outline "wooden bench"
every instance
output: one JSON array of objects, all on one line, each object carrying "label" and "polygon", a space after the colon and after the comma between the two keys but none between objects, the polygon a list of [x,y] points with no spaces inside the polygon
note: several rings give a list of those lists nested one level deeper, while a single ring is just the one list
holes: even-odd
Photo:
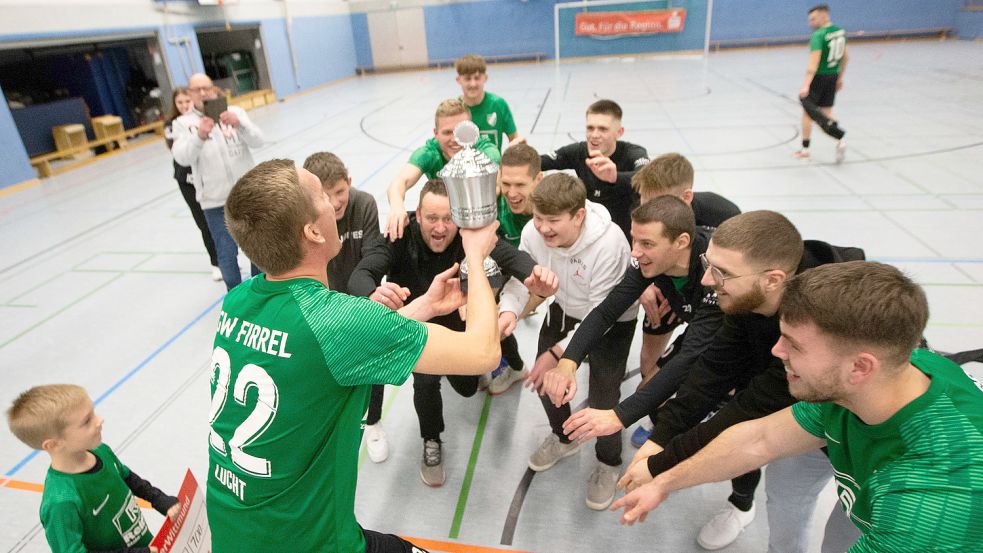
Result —
[{"label": "wooden bench", "polygon": [[228,105],[235,105],[240,107],[247,111],[252,109],[271,104],[276,103],[276,97],[273,91],[269,89],[263,89],[250,92],[234,97],[228,97]]},{"label": "wooden bench", "polygon": [[151,131],[163,137],[163,121],[148,124],[133,128],[120,133],[109,135],[93,141],[89,141],[84,144],[30,158],[31,165],[36,168],[40,177],[45,178],[64,172],[89,162],[84,160],[59,167],[57,171],[51,167],[51,162],[68,158],[73,158],[78,154],[85,152],[99,146],[107,146],[114,142],[122,149],[127,149],[127,143],[126,138]]}]

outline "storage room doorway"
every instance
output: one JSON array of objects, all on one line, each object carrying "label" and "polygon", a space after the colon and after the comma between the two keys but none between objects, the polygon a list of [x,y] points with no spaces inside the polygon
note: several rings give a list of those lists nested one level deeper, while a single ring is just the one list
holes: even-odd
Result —
[{"label": "storage room doorway", "polygon": [[233,26],[228,30],[224,27],[201,27],[196,29],[197,38],[206,74],[211,78],[217,86],[230,91],[233,97],[258,90],[272,89],[265,49],[258,26]]}]

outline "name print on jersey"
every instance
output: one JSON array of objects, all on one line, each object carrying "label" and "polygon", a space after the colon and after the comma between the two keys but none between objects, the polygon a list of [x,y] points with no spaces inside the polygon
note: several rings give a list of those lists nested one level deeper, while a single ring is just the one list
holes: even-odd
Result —
[{"label": "name print on jersey", "polygon": [[217,331],[228,339],[235,331],[235,342],[260,352],[283,358],[289,358],[293,355],[287,349],[288,333],[275,329],[271,329],[257,325],[245,320],[240,321],[239,317],[232,317],[223,311],[220,311]]}]

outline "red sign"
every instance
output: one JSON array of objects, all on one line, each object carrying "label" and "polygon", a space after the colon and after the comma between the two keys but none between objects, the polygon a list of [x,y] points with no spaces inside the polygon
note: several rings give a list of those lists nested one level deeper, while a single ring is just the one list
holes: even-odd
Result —
[{"label": "red sign", "polygon": [[152,542],[150,546],[157,548],[160,553],[180,552],[185,553],[211,553],[211,541],[203,495],[193,474],[188,470],[178,494],[180,505],[178,513],[174,520],[167,516],[157,535]]},{"label": "red sign", "polygon": [[611,12],[577,13],[575,17],[575,35],[601,35],[605,36],[622,35],[634,35],[681,32],[684,26],[686,10],[680,9],[632,12]]}]

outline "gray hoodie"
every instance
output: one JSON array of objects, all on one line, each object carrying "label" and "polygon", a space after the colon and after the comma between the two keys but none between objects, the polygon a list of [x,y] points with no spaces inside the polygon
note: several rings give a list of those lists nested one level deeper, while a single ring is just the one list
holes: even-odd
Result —
[{"label": "gray hoodie", "polygon": [[201,140],[198,136],[198,125],[203,116],[196,108],[174,120],[172,124],[172,134],[174,141],[172,152],[175,161],[180,165],[191,167],[196,191],[196,198],[203,209],[223,207],[231,189],[238,179],[255,165],[249,149],[263,146],[263,136],[261,130],[251,121],[242,108],[231,106],[227,109],[238,117],[240,124],[237,128],[216,123],[207,140]]},{"label": "gray hoodie", "polygon": [[[567,316],[582,320],[607,297],[608,293],[621,281],[631,259],[629,246],[621,229],[613,223],[607,209],[600,204],[587,201],[585,218],[579,238],[568,248],[549,248],[531,221],[523,228],[519,249],[530,254],[537,264],[547,267],[557,274],[560,287],[553,298]],[[521,282],[511,279],[503,288],[500,304],[500,312],[520,313],[528,300],[528,291]],[[634,320],[637,316],[638,306],[636,301],[617,321]],[[565,348],[573,334],[572,330],[559,344]]]}]

